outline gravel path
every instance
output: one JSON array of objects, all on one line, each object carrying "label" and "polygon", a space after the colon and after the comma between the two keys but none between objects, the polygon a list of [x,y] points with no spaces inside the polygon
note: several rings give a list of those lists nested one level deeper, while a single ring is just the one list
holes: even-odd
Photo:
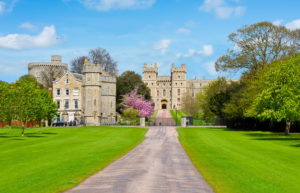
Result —
[{"label": "gravel path", "polygon": [[[181,146],[177,138],[177,132],[175,127],[168,127],[161,126],[157,127],[150,127],[146,135],[146,139],[139,145],[130,152],[101,171],[88,179],[76,187],[65,192],[67,193],[213,193],[212,189],[209,186],[194,167]],[[164,116],[169,116],[164,112],[163,111]]]}]

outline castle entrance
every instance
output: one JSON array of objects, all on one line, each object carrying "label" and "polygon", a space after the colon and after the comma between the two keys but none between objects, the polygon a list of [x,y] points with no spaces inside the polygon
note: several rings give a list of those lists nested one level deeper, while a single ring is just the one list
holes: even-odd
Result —
[{"label": "castle entrance", "polygon": [[161,101],[161,109],[167,109],[167,105],[168,101],[164,99],[164,100]]}]

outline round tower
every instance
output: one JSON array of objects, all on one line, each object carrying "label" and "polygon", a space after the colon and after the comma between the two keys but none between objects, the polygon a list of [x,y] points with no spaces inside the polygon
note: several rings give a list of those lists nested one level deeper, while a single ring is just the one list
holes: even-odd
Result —
[{"label": "round tower", "polygon": [[101,89],[101,66],[98,64],[90,64],[89,60],[87,59],[86,58],[84,63],[83,70],[83,82],[82,86],[83,92],[82,104],[83,114],[85,122],[86,125],[95,126],[97,126],[101,124],[101,94],[102,96]]}]

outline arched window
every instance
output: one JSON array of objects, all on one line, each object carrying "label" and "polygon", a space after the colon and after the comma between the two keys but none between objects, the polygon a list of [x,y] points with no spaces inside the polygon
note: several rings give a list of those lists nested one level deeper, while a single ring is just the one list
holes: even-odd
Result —
[{"label": "arched window", "polygon": [[180,96],[180,89],[177,90],[178,96]]}]

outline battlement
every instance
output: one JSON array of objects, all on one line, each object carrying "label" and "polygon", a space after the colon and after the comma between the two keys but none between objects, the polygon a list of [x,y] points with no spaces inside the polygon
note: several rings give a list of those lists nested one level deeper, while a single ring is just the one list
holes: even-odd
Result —
[{"label": "battlement", "polygon": [[143,69],[143,73],[148,72],[152,72],[157,73],[158,71],[158,69],[157,64],[152,65],[154,64],[148,65],[149,64],[144,64]]},{"label": "battlement", "polygon": [[90,64],[89,60],[87,59],[85,59],[83,67],[83,74],[86,73],[101,73],[101,65],[99,64]]},{"label": "battlement", "polygon": [[171,72],[173,73],[174,72],[179,72],[186,73],[186,64],[181,64],[181,66],[180,67],[176,67],[174,66],[176,65],[172,64]]},{"label": "battlement", "polygon": [[60,63],[62,62],[62,57],[59,55],[52,55],[51,58],[51,62],[57,63],[55,62]]}]

